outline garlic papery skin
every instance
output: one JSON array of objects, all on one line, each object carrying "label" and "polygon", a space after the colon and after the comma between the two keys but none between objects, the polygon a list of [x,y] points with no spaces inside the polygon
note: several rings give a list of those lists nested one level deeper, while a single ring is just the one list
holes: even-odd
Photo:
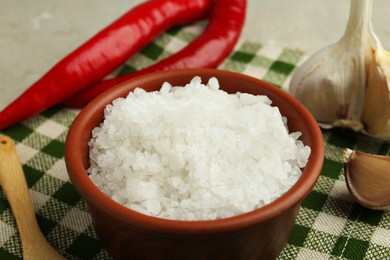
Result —
[{"label": "garlic papery skin", "polygon": [[365,125],[365,129],[368,134],[383,140],[390,140],[390,53],[383,48],[379,40],[372,31],[373,37],[376,43],[376,49],[372,47],[373,59],[367,72],[367,84],[364,101],[362,117],[362,121]]},{"label": "garlic papery skin", "polygon": [[371,60],[370,43],[370,37],[368,32],[370,4],[372,4],[371,0],[351,0],[350,16],[345,34],[336,44],[326,47],[322,49],[313,55],[304,63],[297,70],[293,76],[289,86],[289,92],[308,108],[319,123],[351,128],[356,131],[362,130],[363,126],[361,119],[366,83],[366,75],[365,70]]},{"label": "garlic papery skin", "polygon": [[343,155],[344,167],[344,171],[347,187],[354,199],[360,204],[368,208],[380,210],[386,209],[390,209],[390,156],[376,155],[345,149]]}]

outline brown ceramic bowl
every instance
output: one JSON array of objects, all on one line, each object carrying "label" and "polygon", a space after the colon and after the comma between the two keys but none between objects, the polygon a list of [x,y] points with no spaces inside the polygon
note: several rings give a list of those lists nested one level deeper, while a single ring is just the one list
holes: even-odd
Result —
[{"label": "brown ceramic bowl", "polygon": [[[161,72],[143,76],[123,83],[99,96],[83,109],[75,120],[69,131],[66,142],[65,155],[66,164],[70,179],[76,189],[87,202],[99,237],[104,247],[114,259],[273,259],[279,254],[289,239],[301,202],[312,189],[319,176],[323,163],[324,149],[322,135],[316,122],[308,111],[297,101],[287,93],[269,84],[254,78],[236,73],[210,69],[188,69],[182,70]],[[177,221],[158,218],[138,213],[115,202],[100,191],[90,180],[86,170],[89,166],[88,157],[89,150],[87,144],[91,137],[91,130],[102,122],[104,107],[118,97],[124,97],[136,87],[141,87],[148,91],[158,90],[164,81],[181,86],[189,82],[195,76],[201,76],[203,82],[214,76],[218,78],[221,88],[229,93],[244,92],[259,95],[267,95],[287,118],[290,131],[302,131],[301,140],[312,149],[310,159],[299,180],[292,188],[278,199],[268,205],[248,213],[228,218],[208,221]]]}]

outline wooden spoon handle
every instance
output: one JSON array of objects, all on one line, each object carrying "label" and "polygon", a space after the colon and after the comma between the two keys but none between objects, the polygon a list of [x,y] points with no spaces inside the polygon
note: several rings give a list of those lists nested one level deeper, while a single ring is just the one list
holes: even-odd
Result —
[{"label": "wooden spoon handle", "polygon": [[14,143],[11,138],[4,136],[0,136],[0,183],[10,205],[16,221],[20,235],[22,243],[24,259],[65,259],[53,249],[46,240],[40,230],[35,217],[35,210],[32,203],[23,171]]}]

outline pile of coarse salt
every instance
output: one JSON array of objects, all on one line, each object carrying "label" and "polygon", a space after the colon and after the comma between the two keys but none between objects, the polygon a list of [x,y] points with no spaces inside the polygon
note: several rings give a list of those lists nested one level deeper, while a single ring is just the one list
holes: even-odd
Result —
[{"label": "pile of coarse salt", "polygon": [[228,217],[251,211],[269,203],[278,198],[296,182],[301,174],[301,168],[305,167],[311,150],[299,140],[300,132],[289,133],[286,124],[286,118],[281,115],[278,108],[270,106],[271,102],[266,96],[257,96],[241,93],[229,94],[219,89],[219,84],[216,78],[211,78],[207,85],[201,84],[201,77],[194,77],[190,83],[183,87],[173,87],[168,83],[164,83],[160,91],[150,92],[137,88],[125,98],[119,98],[105,108],[103,124],[93,130],[90,146],[90,178],[104,193],[116,201],[138,212],[163,218],[182,220],[208,220]]}]

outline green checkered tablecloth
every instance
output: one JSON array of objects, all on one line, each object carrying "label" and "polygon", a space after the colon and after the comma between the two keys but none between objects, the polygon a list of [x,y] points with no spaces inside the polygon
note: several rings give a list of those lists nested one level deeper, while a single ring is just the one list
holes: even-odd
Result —
[{"label": "green checkered tablecloth", "polygon": [[[320,177],[314,189],[303,202],[291,238],[278,259],[390,259],[390,211],[375,211],[364,208],[352,200],[345,185],[342,167],[341,156],[343,148],[347,147],[373,153],[390,155],[390,144],[377,142],[366,137],[344,130],[322,130],[325,143],[325,163]],[[53,107],[35,117],[2,131],[2,133],[10,136],[16,143],[35,208],[40,227],[48,241],[62,254],[69,259],[110,259],[97,238],[86,204],[77,193],[69,181],[64,162],[64,142],[69,128],[78,111],[59,107]],[[219,68],[244,73],[270,82],[285,89],[295,68],[305,57],[302,52],[291,49],[284,49],[242,39],[230,56]],[[204,24],[200,23],[195,25],[173,29],[161,36],[128,61],[129,62],[114,73],[118,74],[129,72],[151,64],[157,60],[164,58],[183,47],[201,33]],[[0,190],[0,259],[22,259],[21,244],[15,221],[4,193]]]}]

